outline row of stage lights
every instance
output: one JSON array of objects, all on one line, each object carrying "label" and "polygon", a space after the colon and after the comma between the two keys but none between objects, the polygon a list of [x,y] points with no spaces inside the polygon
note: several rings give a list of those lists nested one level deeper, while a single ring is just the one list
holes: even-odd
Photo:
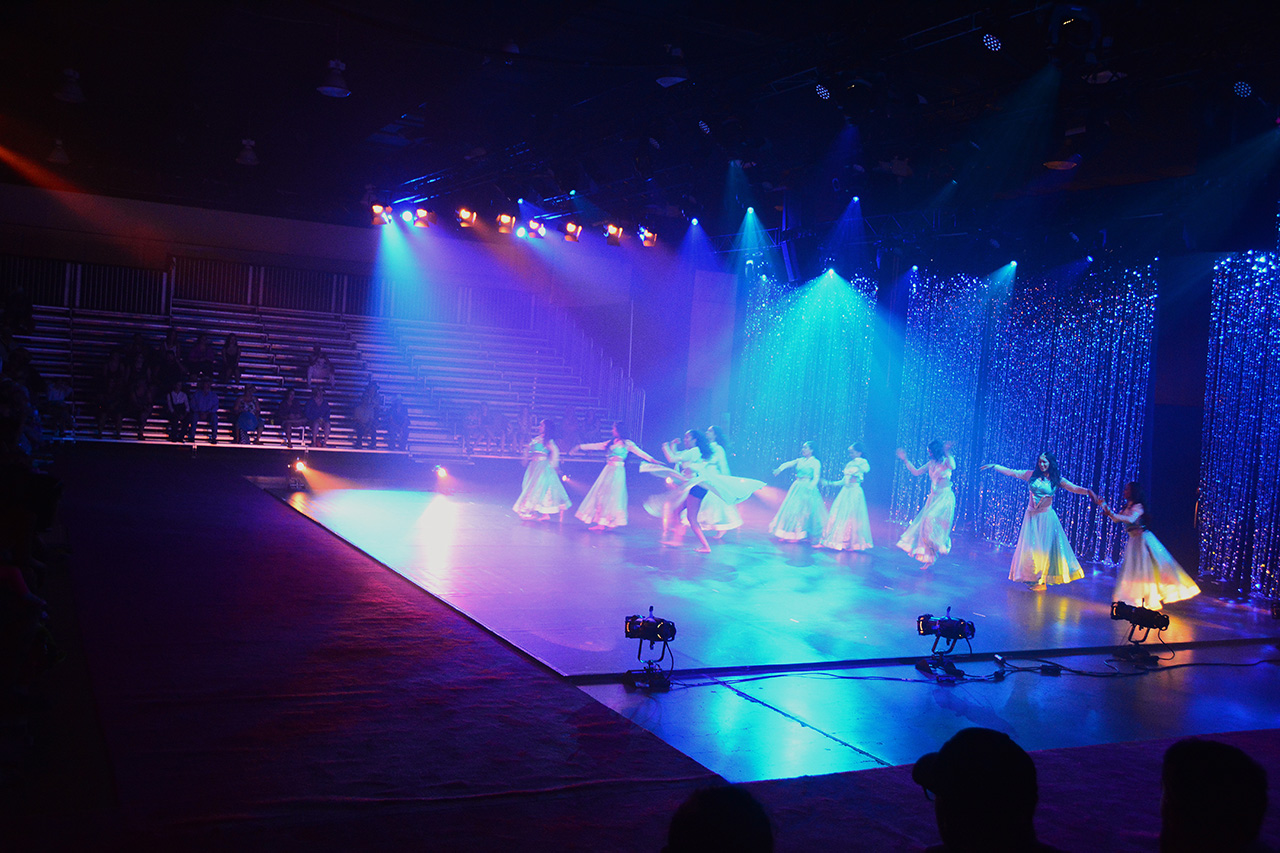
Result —
[{"label": "row of stage lights", "polygon": [[[512,214],[504,213],[496,217],[497,232],[505,234],[513,233],[520,238],[544,239],[548,231],[546,224],[533,218],[522,223]],[[435,215],[423,207],[415,210],[405,210],[400,213],[401,219],[406,223],[416,227],[426,228],[435,222]],[[393,222],[395,214],[391,206],[376,203],[371,206],[372,225],[377,226],[387,225]],[[456,210],[456,219],[462,227],[472,227],[478,225],[479,217],[477,212],[464,207]],[[609,222],[603,232],[608,244],[612,246],[620,246],[624,231],[623,227]],[[564,224],[563,239],[569,242],[579,242],[584,229],[581,224],[570,221]],[[658,241],[656,233],[641,225],[637,230],[637,236],[644,247],[654,247]],[[698,225],[695,218],[691,224]]]}]

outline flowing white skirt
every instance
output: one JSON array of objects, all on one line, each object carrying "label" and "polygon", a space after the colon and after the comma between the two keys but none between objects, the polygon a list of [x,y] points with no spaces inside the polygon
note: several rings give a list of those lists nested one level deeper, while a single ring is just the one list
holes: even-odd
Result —
[{"label": "flowing white skirt", "polygon": [[1053,585],[1066,583],[1083,578],[1084,572],[1071,546],[1057,514],[1051,507],[1038,511],[1029,506],[1025,512],[1023,522],[1013,556],[1008,580],[1039,584]]},{"label": "flowing white skirt", "polygon": [[816,544],[820,539],[827,520],[826,508],[815,482],[808,478],[795,480],[770,524],[769,531],[776,537],[785,541],[801,541],[807,538]]},{"label": "flowing white skirt", "polygon": [[571,502],[558,474],[546,458],[535,458],[529,464],[524,474],[522,492],[513,506],[514,511],[522,517],[530,517],[537,514],[554,514],[570,507]]},{"label": "flowing white skirt", "polygon": [[864,550],[872,548],[873,544],[865,496],[861,485],[854,483],[844,485],[832,505],[830,514],[820,543],[823,547],[834,550]]},{"label": "flowing white skirt", "polygon": [[951,533],[955,512],[955,496],[952,487],[932,490],[924,506],[899,539],[897,546],[925,564],[931,564],[938,556],[947,554],[951,549]]},{"label": "flowing white skirt", "polygon": [[613,528],[627,525],[628,519],[625,465],[607,462],[597,479],[585,497],[579,509],[575,514],[577,518],[589,524]]},{"label": "flowing white skirt", "polygon": [[1158,539],[1147,530],[1131,530],[1113,596],[1113,601],[1122,601],[1151,609],[1159,609],[1162,605],[1191,598],[1200,592],[1198,585],[1181,567]]}]

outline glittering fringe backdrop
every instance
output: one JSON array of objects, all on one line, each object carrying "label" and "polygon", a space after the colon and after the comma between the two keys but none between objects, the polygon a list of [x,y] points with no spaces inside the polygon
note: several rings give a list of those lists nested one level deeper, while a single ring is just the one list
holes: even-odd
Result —
[{"label": "glittering fringe backdrop", "polygon": [[874,322],[874,285],[866,279],[845,280],[835,275],[824,275],[798,288],[766,278],[755,282],[748,296],[739,383],[734,402],[735,457],[746,465],[741,473],[759,475],[781,462],[798,457],[801,441],[814,441],[826,478],[836,477],[847,458],[845,447],[863,436],[871,365]]},{"label": "glittering fringe backdrop", "polygon": [[[964,525],[969,504],[964,499],[975,479],[976,466],[967,463],[975,457],[975,407],[984,343],[992,307],[987,279],[959,275],[946,279],[918,276],[912,283],[905,336],[897,442],[917,465],[927,457],[926,445],[934,438],[955,442],[953,452],[962,462],[952,478],[957,498],[957,525]],[[902,522],[911,519],[922,505],[929,488],[927,477],[914,477],[895,462],[891,517]]]},{"label": "glittering fringe backdrop", "polygon": [[1280,291],[1280,256],[1251,252],[1222,259],[1215,265],[1204,413],[1198,523],[1201,546],[1200,573],[1270,597],[1280,595],[1280,538],[1275,533],[1280,520],[1280,490],[1275,461],[1280,441]]},{"label": "glittering fringe backdrop", "polygon": [[[958,518],[980,537],[1004,545],[1015,544],[1027,498],[1025,483],[977,470],[984,461],[1028,469],[1042,450],[1054,451],[1064,476],[1080,485],[1098,489],[1114,503],[1125,481],[1137,478],[1145,426],[1156,293],[1154,268],[1108,269],[1081,266],[1059,270],[1057,275],[1018,283],[1012,289],[990,284],[981,310],[974,306],[979,286],[968,280],[952,279],[950,297],[944,288],[917,293],[926,304],[908,315],[908,340],[925,333],[936,337],[929,349],[907,347],[900,424],[920,423],[916,447],[933,436],[956,441]],[[1054,505],[1081,560],[1117,561],[1124,547],[1124,530],[1103,517],[1086,498],[1059,491]],[[953,397],[936,399],[932,405],[946,414],[929,424],[916,389],[907,387],[907,376],[918,385],[939,380]],[[920,506],[919,486],[900,472],[895,480],[895,519],[907,517],[898,507]],[[976,371],[973,395],[963,397],[959,377]],[[965,309],[976,315],[970,324],[942,320]],[[927,333],[912,327],[924,322],[932,327]]]}]

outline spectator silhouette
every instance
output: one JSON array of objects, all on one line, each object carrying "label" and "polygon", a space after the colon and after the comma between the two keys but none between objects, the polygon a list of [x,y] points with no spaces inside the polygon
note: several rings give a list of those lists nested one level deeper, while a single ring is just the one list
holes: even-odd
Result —
[{"label": "spectator silhouette", "polygon": [[377,429],[383,406],[382,396],[377,381],[370,380],[353,410],[354,438],[354,446],[358,449],[362,447],[366,435],[369,440],[369,449],[376,449],[377,443]]},{"label": "spectator silhouette", "polygon": [[305,414],[305,405],[298,399],[295,389],[289,388],[286,393],[276,413],[276,419],[284,435],[286,447],[293,448],[293,432],[297,430],[300,444],[305,442],[305,431],[308,421]]},{"label": "spectator silhouette", "polygon": [[240,363],[241,351],[235,333],[229,333],[222,347],[223,378],[224,382],[239,382],[241,375]]},{"label": "spectator silhouette", "polygon": [[180,379],[173,382],[165,398],[165,407],[168,418],[168,438],[170,442],[183,442],[193,430],[193,422],[189,397],[185,391],[184,384]]},{"label": "spectator silhouette", "polygon": [[260,406],[255,389],[252,385],[248,385],[234,404],[235,423],[234,428],[234,438],[237,443],[246,443],[251,440],[255,444],[260,443],[262,430],[265,424],[260,411]]},{"label": "spectator silhouette", "polygon": [[310,431],[310,446],[317,447],[326,447],[330,429],[331,405],[325,398],[325,390],[322,385],[314,389],[312,399],[305,404],[304,415],[308,423]]},{"label": "spectator silhouette", "polygon": [[410,414],[407,406],[399,395],[395,395],[392,399],[387,412],[387,439],[389,447],[394,450],[407,450],[408,446],[410,426]]},{"label": "spectator silhouette", "polygon": [[733,851],[737,853],[771,853],[774,848],[773,832],[770,821],[761,804],[744,789],[732,785],[701,789],[690,796],[677,810],[670,823],[664,853],[708,853],[712,851]]},{"label": "spectator silhouette", "polygon": [[1241,853],[1267,850],[1257,842],[1267,807],[1267,782],[1265,770],[1244,752],[1233,746],[1209,740],[1189,738],[1173,743],[1163,758],[1160,853]]},{"label": "spectator silhouette", "polygon": [[934,797],[936,820],[943,844],[928,848],[929,853],[1053,853],[1054,848],[1037,841],[1033,821],[1038,795],[1036,772],[1032,758],[1006,734],[986,728],[973,727],[962,730],[945,743],[939,751],[922,756],[913,767],[912,778]]},{"label": "spectator silhouette", "polygon": [[129,368],[120,351],[111,353],[101,373],[98,390],[97,435],[101,439],[107,420],[114,421],[116,439],[120,438],[122,417],[130,396]]},{"label": "spectator silhouette", "polygon": [[209,335],[204,332],[200,332],[188,355],[188,363],[192,373],[199,376],[213,376],[215,366],[215,357]]},{"label": "spectator silhouette", "polygon": [[201,422],[207,422],[209,426],[209,442],[216,445],[218,439],[219,417],[219,409],[220,405],[218,396],[212,387],[212,382],[208,377],[201,379],[197,390],[191,394],[191,424],[189,432],[189,440],[195,441],[197,428]]}]

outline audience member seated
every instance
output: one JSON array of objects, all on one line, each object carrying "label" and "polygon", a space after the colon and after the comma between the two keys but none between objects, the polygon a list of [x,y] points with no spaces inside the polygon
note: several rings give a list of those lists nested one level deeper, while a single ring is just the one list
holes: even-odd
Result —
[{"label": "audience member seated", "polygon": [[325,398],[325,388],[321,386],[314,389],[312,399],[307,402],[304,409],[304,414],[310,430],[310,447],[326,447],[330,428],[331,408],[330,404]]},{"label": "audience member seated", "polygon": [[220,402],[217,394],[213,389],[211,380],[207,376],[200,380],[197,390],[191,394],[191,421],[188,439],[194,442],[199,424],[208,422],[209,428],[209,440],[210,444],[216,444],[218,439],[219,417]]},{"label": "audience member seated", "polygon": [[571,450],[582,443],[580,422],[576,407],[572,405],[568,405],[565,410],[561,427],[561,439],[557,442],[561,447]]},{"label": "audience member seated", "polygon": [[188,355],[187,364],[192,375],[202,377],[211,377],[215,374],[216,359],[208,333],[200,332]]},{"label": "audience member seated", "polygon": [[193,421],[190,402],[182,381],[178,380],[173,383],[165,397],[165,408],[168,419],[168,439],[172,442],[183,442],[193,430]]},{"label": "audience member seated", "polygon": [[260,411],[260,405],[256,395],[256,390],[252,385],[248,385],[234,403],[235,425],[234,440],[238,443],[245,443],[251,438],[252,444],[260,443],[262,430],[265,424]]},{"label": "audience member seated", "polygon": [[534,420],[530,406],[526,405],[521,407],[516,420],[508,425],[508,432],[506,446],[512,449],[522,449],[527,446],[534,434]]},{"label": "audience member seated", "polygon": [[241,375],[240,363],[241,351],[235,333],[229,333],[224,343],[221,351],[222,371],[223,382],[239,382]]},{"label": "audience member seated", "polygon": [[75,431],[75,405],[72,400],[73,388],[70,382],[62,378],[57,378],[47,383],[42,410],[43,419],[47,429],[60,438],[69,433],[74,437]]},{"label": "audience member seated", "polygon": [[376,449],[377,441],[377,427],[383,404],[382,398],[377,381],[370,380],[353,411],[354,439],[354,445],[357,449],[361,448],[365,437],[369,436],[369,449]]},{"label": "audience member seated", "polygon": [[1238,748],[1215,741],[1190,738],[1173,743],[1163,758],[1160,853],[1251,853],[1268,849],[1258,842],[1268,800],[1266,773],[1263,767]]},{"label": "audience member seated", "polygon": [[496,442],[500,444],[505,430],[501,415],[491,411],[487,402],[482,402],[479,409],[479,428],[478,437],[484,439],[486,452],[491,452]]},{"label": "audience member seated", "polygon": [[130,390],[129,370],[120,351],[111,352],[100,376],[97,392],[97,437],[102,439],[105,426],[108,420],[114,421],[116,439],[120,438],[123,413],[128,403]]},{"label": "audience member seated", "polygon": [[467,455],[471,454],[481,434],[481,407],[476,404],[467,409],[461,432],[464,451]]},{"label": "audience member seated", "polygon": [[170,327],[164,340],[161,345],[161,356],[165,359],[171,358],[177,365],[179,370],[185,375],[186,367],[182,360],[181,345],[176,327]]},{"label": "audience member seated", "polygon": [[298,398],[296,391],[290,387],[286,393],[276,413],[276,420],[282,431],[286,447],[293,448],[293,434],[296,429],[298,433],[299,444],[305,443],[305,428],[308,423],[305,413],[305,406]]},{"label": "audience member seated", "polygon": [[1052,853],[1056,849],[1037,841],[1033,821],[1038,795],[1035,765],[1029,755],[1005,734],[991,729],[974,727],[962,730],[945,743],[939,751],[922,756],[913,767],[912,779],[934,796],[936,821],[943,843],[929,848],[927,853]]},{"label": "audience member seated", "polygon": [[410,426],[410,413],[401,396],[394,395],[387,412],[387,439],[389,447],[394,450],[408,450]]},{"label": "audience member seated", "polygon": [[707,853],[711,851],[732,851],[736,853],[771,853],[774,848],[773,832],[770,820],[760,803],[745,789],[732,786],[720,786],[700,790],[691,795],[677,810],[670,823],[664,853]]},{"label": "audience member seated", "polygon": [[333,386],[335,376],[335,370],[329,359],[317,346],[313,354],[313,359],[307,368],[306,377],[308,385],[313,388]]},{"label": "audience member seated", "polygon": [[587,410],[582,429],[581,443],[588,443],[600,440],[601,427],[596,409],[591,408]]}]

